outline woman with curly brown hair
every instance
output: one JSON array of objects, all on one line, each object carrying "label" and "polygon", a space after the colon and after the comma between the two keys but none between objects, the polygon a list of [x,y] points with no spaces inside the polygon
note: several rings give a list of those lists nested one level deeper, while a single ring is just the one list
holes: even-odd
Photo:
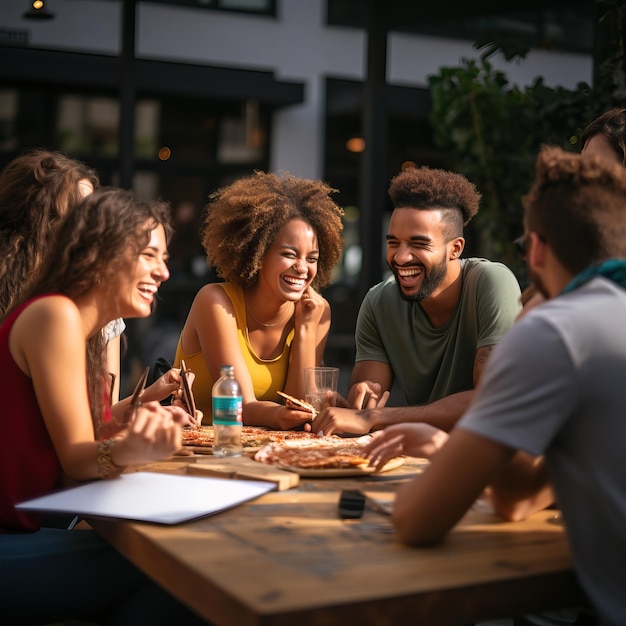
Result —
[{"label": "woman with curly brown hair", "polygon": [[278,390],[297,397],[304,397],[304,368],[321,364],[331,322],[330,306],[317,290],[330,282],[332,271],[342,252],[342,209],[329,197],[333,190],[323,182],[302,179],[287,173],[281,176],[271,173],[257,172],[215,192],[209,200],[203,232],[203,242],[208,262],[226,282],[206,285],[197,293],[178,342],[175,365],[183,358],[196,375],[194,386],[198,407],[206,417],[211,415],[211,390],[223,364],[233,365],[242,390],[244,423],[287,430],[310,421],[310,414],[278,404]]},{"label": "woman with curly brown hair", "polygon": [[[166,241],[170,230],[169,207],[163,203],[144,203],[129,191],[101,187],[69,211],[46,248],[38,276],[0,325],[0,390],[4,404],[0,419],[3,435],[0,439],[0,555],[0,603],[6,623],[48,623],[113,611],[111,623],[181,623],[177,617],[192,618],[187,611],[153,585],[91,530],[71,531],[42,525],[42,517],[16,509],[16,503],[46,494],[69,483],[118,476],[126,466],[160,460],[174,453],[180,446],[180,431],[186,415],[181,407],[163,407],[157,402],[144,402],[130,414],[125,429],[114,438],[98,442],[95,436],[109,412],[103,329],[112,319],[149,316],[160,284],[168,278]],[[148,601],[143,592],[162,597],[164,603]],[[36,588],[37,602],[28,602]],[[166,617],[168,605],[177,613]]]},{"label": "woman with curly brown hair", "polygon": [[[6,165],[0,174],[0,320],[20,300],[32,281],[36,279],[48,247],[55,240],[55,232],[68,212],[99,186],[99,180],[95,171],[83,163],[58,152],[37,149],[19,156]],[[120,336],[125,328],[124,321],[120,318],[110,322],[103,330],[108,372],[112,379],[111,400],[116,403],[119,398],[120,364]],[[144,396],[146,400],[161,400],[177,390],[180,383],[178,370],[170,370],[145,390]],[[118,414],[124,411],[129,401],[123,401],[114,408]]]}]

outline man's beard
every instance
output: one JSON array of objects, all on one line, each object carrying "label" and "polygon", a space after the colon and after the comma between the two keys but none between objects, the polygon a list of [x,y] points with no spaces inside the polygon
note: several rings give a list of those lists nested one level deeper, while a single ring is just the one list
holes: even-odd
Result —
[{"label": "man's beard", "polygon": [[447,260],[444,256],[439,264],[434,266],[428,271],[424,268],[422,284],[417,293],[410,295],[404,293],[398,278],[398,268],[395,266],[389,266],[396,279],[396,283],[401,297],[408,302],[415,302],[419,303],[424,301],[431,296],[434,291],[442,284],[447,274],[447,270],[448,264]]}]

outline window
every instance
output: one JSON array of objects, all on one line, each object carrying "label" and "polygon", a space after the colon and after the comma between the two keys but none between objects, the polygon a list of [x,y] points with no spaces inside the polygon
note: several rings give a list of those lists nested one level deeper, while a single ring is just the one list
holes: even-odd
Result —
[{"label": "window", "polygon": [[249,13],[272,16],[276,16],[276,0],[147,0],[154,3],[175,5],[178,7],[183,6],[238,12]]}]

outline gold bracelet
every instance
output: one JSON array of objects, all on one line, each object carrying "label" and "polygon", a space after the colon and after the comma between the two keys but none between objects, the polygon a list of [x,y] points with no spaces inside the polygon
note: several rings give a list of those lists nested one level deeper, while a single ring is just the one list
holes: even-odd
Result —
[{"label": "gold bracelet", "polygon": [[111,455],[113,446],[119,441],[114,438],[104,440],[98,443],[97,453],[98,473],[101,478],[114,478],[119,476],[126,468],[126,466],[119,466],[114,463]]}]

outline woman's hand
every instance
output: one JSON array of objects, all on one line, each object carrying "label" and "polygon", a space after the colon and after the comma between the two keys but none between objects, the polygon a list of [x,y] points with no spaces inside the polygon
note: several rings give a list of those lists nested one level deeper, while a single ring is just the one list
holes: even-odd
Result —
[{"label": "woman's hand", "polygon": [[357,383],[350,388],[348,396],[348,406],[357,410],[384,407],[390,395],[388,391],[382,392],[382,386],[378,383],[365,380]]},{"label": "woman's hand", "polygon": [[132,419],[111,452],[113,462],[117,465],[122,466],[146,463],[161,460],[175,453],[181,447],[181,425],[178,421],[177,411],[171,411],[172,407],[163,407],[157,402],[144,403],[136,409]]},{"label": "woman's hand", "polygon": [[275,424],[273,427],[280,430],[291,430],[298,427],[303,426],[305,431],[310,431],[311,429],[312,414],[308,412],[291,408],[278,404],[275,413]]},{"label": "woman's hand", "polygon": [[178,400],[173,405],[162,407],[168,411],[169,411],[175,421],[182,427],[189,426],[194,428],[198,428],[201,426],[203,417],[203,412],[196,409],[195,413],[196,413],[195,417],[191,416]]},{"label": "woman's hand", "polygon": [[310,324],[317,325],[321,319],[326,307],[326,300],[310,286],[305,289],[301,299],[295,304],[295,322],[296,326],[303,324]]},{"label": "woman's hand", "polygon": [[[179,368],[171,368],[151,385],[144,390],[141,396],[141,402],[160,401],[165,399],[172,395],[176,398],[180,397],[180,390],[182,383]],[[190,385],[193,381],[193,374],[190,374]]]},{"label": "woman's hand", "polygon": [[430,458],[444,445],[448,438],[448,434],[437,428],[424,423],[403,423],[390,426],[373,433],[372,440],[366,447],[365,451],[371,466],[381,466],[391,459],[400,456],[410,456],[424,458]]}]

